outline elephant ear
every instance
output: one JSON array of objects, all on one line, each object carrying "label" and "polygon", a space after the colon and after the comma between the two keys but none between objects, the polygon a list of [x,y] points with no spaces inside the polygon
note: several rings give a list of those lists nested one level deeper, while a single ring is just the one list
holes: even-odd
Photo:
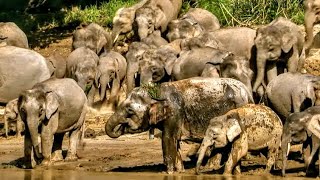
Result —
[{"label": "elephant ear", "polygon": [[106,45],[108,43],[106,38],[103,32],[99,31],[98,35],[99,37],[97,41],[97,52],[95,53],[99,54],[100,54],[100,53],[104,47],[104,50],[107,50]]},{"label": "elephant ear", "polygon": [[149,111],[149,124],[151,125],[155,125],[161,121],[166,119],[169,115],[170,114],[170,110],[168,104],[167,105],[166,100],[159,100],[161,101],[156,100],[152,100]]},{"label": "elephant ear", "polygon": [[286,53],[288,53],[293,47],[297,42],[297,38],[293,36],[290,34],[290,30],[288,30],[286,34],[285,32],[282,36],[281,41],[281,49]]},{"label": "elephant ear", "polygon": [[228,122],[227,137],[229,142],[231,142],[238,136],[239,136],[242,131],[241,127],[238,121],[240,120],[239,116],[237,114],[237,118],[236,116],[234,116],[230,118],[228,118]]},{"label": "elephant ear", "polygon": [[57,111],[59,106],[58,97],[54,92],[48,92],[46,95],[45,106],[46,104],[45,114],[47,119],[50,119],[55,112]]},{"label": "elephant ear", "polygon": [[320,123],[319,125],[320,119],[320,115],[316,115],[312,116],[310,120],[307,122],[306,127],[307,131],[311,132],[313,134],[318,138],[320,138]]}]

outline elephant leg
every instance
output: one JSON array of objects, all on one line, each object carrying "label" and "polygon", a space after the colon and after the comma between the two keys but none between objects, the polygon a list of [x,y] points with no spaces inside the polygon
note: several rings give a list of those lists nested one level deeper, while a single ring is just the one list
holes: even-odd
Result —
[{"label": "elephant leg", "polygon": [[207,165],[208,163],[208,168],[210,169],[217,170],[221,168],[221,164],[220,166],[222,158],[222,154],[220,153],[215,154],[213,157],[212,157],[209,159]]},{"label": "elephant leg", "polygon": [[95,86],[93,84],[87,95],[87,97],[88,101],[87,101],[89,106],[92,107],[92,106],[94,102],[94,98],[96,90]]},{"label": "elephant leg", "polygon": [[16,125],[16,137],[19,138],[21,137],[21,132],[23,128],[22,129],[23,124],[21,123],[24,123],[20,120],[17,120]]},{"label": "elephant leg", "polygon": [[234,169],[234,174],[237,175],[241,175],[241,172],[240,163],[237,163],[237,164]]},{"label": "elephant leg", "polygon": [[5,134],[6,138],[8,138],[8,121],[6,117],[5,118],[4,122]]},{"label": "elephant leg", "polygon": [[42,125],[41,136],[41,148],[44,159],[41,164],[44,165],[50,165],[51,163],[51,156],[53,144],[53,140],[55,132],[57,131],[58,127],[59,114],[58,113],[54,113],[48,121],[47,123],[43,123]]},{"label": "elephant leg", "polygon": [[54,140],[52,152],[53,152],[52,155],[52,159],[51,159],[53,162],[57,161],[61,161],[63,160],[62,151],[62,146],[63,138],[65,134],[66,133],[58,133],[60,134],[55,134],[54,136]]},{"label": "elephant leg", "polygon": [[177,143],[177,151],[178,149],[176,158],[175,167],[177,172],[182,172],[186,171],[184,169],[183,161],[181,155],[181,150],[179,140]]},{"label": "elephant leg", "polygon": [[272,146],[268,147],[267,163],[266,166],[265,173],[270,173],[272,167],[275,163],[276,158],[278,154],[278,151],[279,147],[277,145],[281,144],[280,143],[279,141],[275,141],[275,142]]},{"label": "elephant leg", "polygon": [[225,165],[224,173],[225,175],[230,174],[232,174],[232,172],[235,166],[239,163],[240,159],[246,155],[248,151],[248,141],[246,133],[242,133],[239,138],[234,141],[232,145],[231,152]]},{"label": "elephant leg", "polygon": [[70,132],[68,133],[70,133],[69,140],[69,146],[66,158],[64,159],[67,161],[76,161],[78,158],[76,153],[77,151],[77,145],[80,138],[81,132],[80,128],[77,129]]},{"label": "elephant leg", "polygon": [[277,69],[276,62],[272,62],[272,63],[267,64],[267,82],[268,80],[267,84],[273,79],[276,77],[277,77]]},{"label": "elephant leg", "polygon": [[297,72],[297,71],[302,69],[302,67],[299,67],[299,65],[302,66],[304,65],[301,65],[301,62],[299,62],[299,57],[298,50],[295,48],[294,48],[292,56],[289,58],[287,64],[288,72]]},{"label": "elephant leg", "polygon": [[312,135],[312,149],[310,154],[305,160],[306,173],[307,171],[308,173],[308,170],[313,159],[315,154],[317,151],[320,145],[319,139],[316,137],[314,136],[316,135]]}]

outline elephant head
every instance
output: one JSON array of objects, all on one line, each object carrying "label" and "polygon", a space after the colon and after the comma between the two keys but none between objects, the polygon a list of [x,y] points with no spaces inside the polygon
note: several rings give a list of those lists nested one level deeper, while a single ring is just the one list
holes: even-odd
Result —
[{"label": "elephant head", "polygon": [[221,148],[226,147],[228,143],[232,143],[235,139],[237,137],[241,134],[242,130],[241,126],[239,123],[240,118],[238,113],[236,112],[232,112],[212,119],[206,131],[205,136],[202,142],[198,152],[198,158],[196,168],[196,172],[198,175],[202,161],[208,148],[212,146],[214,148]]},{"label": "elephant head", "polygon": [[[18,101],[18,107],[21,118],[26,126],[26,133],[30,133],[30,135],[25,135],[31,139],[26,138],[25,137],[25,141],[29,141],[31,140],[33,149],[35,154],[37,158],[42,158],[42,154],[40,152],[40,148],[40,144],[38,140],[39,132],[39,127],[43,124],[47,124],[51,117],[57,112],[59,104],[58,100],[58,96],[53,92],[44,92],[36,88],[24,91],[20,94]],[[44,142],[40,142],[44,145]],[[41,149],[43,149],[43,146],[41,146]],[[27,142],[24,143],[27,144]]]},{"label": "elephant head", "polygon": [[[18,129],[18,121],[21,119],[19,114],[18,107],[17,102],[18,104],[18,99],[11,100],[13,101],[8,102],[5,108],[4,122],[5,126],[5,133],[6,137],[8,137],[8,133],[10,128],[9,126],[10,122],[17,122],[16,125],[17,128],[15,129]],[[16,131],[18,137],[20,132]]]},{"label": "elephant head", "polygon": [[81,63],[71,69],[71,74],[73,74],[73,78],[83,90],[87,93],[88,89],[89,88],[93,85],[96,75],[97,64],[95,62],[89,61],[85,61]]},{"label": "elephant head", "polygon": [[[319,125],[320,117],[320,110],[319,106],[315,106],[309,108],[302,112],[293,113],[289,115],[285,122],[283,130],[281,145],[282,153],[282,158],[283,164],[282,171],[282,175],[285,176],[285,171],[287,164],[287,157],[289,153],[291,143],[292,144],[299,144],[304,143],[308,140],[307,139],[311,137],[313,142],[314,138],[320,139],[320,123]],[[312,157],[305,159],[305,163],[307,170],[309,166],[313,157]]]},{"label": "elephant head", "polygon": [[150,95],[147,89],[143,87],[139,87],[132,90],[126,99],[120,105],[112,116],[108,120],[105,126],[105,130],[108,136],[112,138],[117,138],[122,135],[128,133],[138,133],[146,131],[152,126],[163,120],[165,116],[169,110],[167,103],[166,105],[166,100],[162,99],[153,99]]},{"label": "elephant head", "polygon": [[139,63],[140,71],[140,85],[147,84],[151,82],[155,83],[164,81],[169,80],[169,78],[165,79],[166,76],[170,76],[173,68],[174,63],[177,58],[177,56],[176,51],[169,47],[164,46],[157,49],[150,49],[145,52],[142,59]]},{"label": "elephant head", "polygon": [[276,76],[277,72],[269,75],[269,71],[274,70],[276,71],[276,65],[279,60],[283,54],[287,54],[291,52],[296,44],[298,43],[298,38],[291,32],[290,27],[282,26],[276,26],[277,21],[281,22],[283,18],[281,18],[264,27],[258,28],[256,32],[256,36],[254,40],[257,52],[257,57],[256,61],[257,65],[257,74],[256,79],[253,86],[253,91],[256,92],[257,88],[262,84],[265,77],[265,73],[268,68],[268,82],[270,82],[272,78]]},{"label": "elephant head", "polygon": [[203,30],[201,26],[193,19],[191,18],[183,18],[179,19],[173,20],[169,22],[168,27],[167,39],[171,42],[177,39],[191,38],[196,36],[200,35]]},{"label": "elephant head", "polygon": [[140,42],[134,42],[129,46],[129,50],[126,55],[127,63],[128,63],[126,75],[127,75],[127,90],[128,94],[136,85],[136,82],[139,69],[139,61],[141,61],[143,54],[146,50],[150,48],[147,44]]},{"label": "elephant head", "polygon": [[166,16],[162,10],[157,6],[150,4],[151,5],[146,5],[138,9],[137,9],[136,13],[135,22],[137,26],[139,38],[141,40],[145,38],[150,34],[151,34],[156,30],[161,30],[161,32],[164,32],[167,28],[165,24],[167,20]]},{"label": "elephant head", "polygon": [[305,45],[306,54],[307,56],[312,45],[314,37],[313,34],[313,25],[320,22],[320,15],[319,17],[320,9],[320,0],[305,0],[304,3],[305,10],[304,23],[305,28],[306,32],[306,35],[305,40],[306,38]]},{"label": "elephant head", "polygon": [[73,50],[78,48],[81,47],[86,47],[90,49],[99,55],[103,52],[105,52],[111,49],[112,48],[111,35],[107,32],[102,27],[97,24],[93,23],[92,23],[88,25],[83,24],[78,27],[77,28],[73,35],[73,41],[72,46]]},{"label": "elephant head", "polygon": [[209,47],[219,49],[223,49],[223,45],[217,38],[216,39],[212,33],[204,32],[197,36],[188,38],[182,39],[181,44],[181,50],[186,51],[196,48]]}]

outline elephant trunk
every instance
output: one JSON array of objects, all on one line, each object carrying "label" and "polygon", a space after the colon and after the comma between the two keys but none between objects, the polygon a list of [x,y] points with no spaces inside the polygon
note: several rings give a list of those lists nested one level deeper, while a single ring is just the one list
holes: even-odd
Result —
[{"label": "elephant trunk", "polygon": [[198,152],[198,159],[197,161],[195,170],[196,174],[200,174],[200,167],[202,163],[204,157],[207,150],[210,145],[211,144],[206,143],[206,140],[204,139]]},{"label": "elephant trunk", "polygon": [[33,145],[34,152],[37,158],[41,159],[42,158],[42,154],[40,152],[40,144],[38,139],[39,135],[38,130],[38,122],[37,124],[38,120],[33,118],[31,119],[27,119],[27,125],[30,133],[32,145]]},{"label": "elephant trunk", "polygon": [[112,42],[115,43],[116,43],[120,34],[120,29],[116,28],[115,27],[112,31]]},{"label": "elephant trunk", "polygon": [[126,122],[125,113],[116,111],[108,120],[105,126],[105,130],[107,135],[112,138],[117,138],[122,135],[124,134],[124,126],[122,124]]},{"label": "elephant trunk", "polygon": [[133,65],[128,65],[127,70],[128,68],[127,75],[127,95],[135,86],[135,74],[139,71],[135,69],[138,69]]},{"label": "elephant trunk", "polygon": [[102,77],[101,75],[100,82],[100,86],[101,84],[100,89],[100,100],[103,101],[106,97],[106,90],[109,83],[110,79],[108,75],[103,75]]},{"label": "elephant trunk", "polygon": [[256,92],[258,88],[262,83],[263,82],[265,73],[266,59],[265,57],[261,57],[261,55],[259,55],[257,59],[257,74],[256,79],[253,86],[253,92]]},{"label": "elephant trunk", "polygon": [[148,23],[146,22],[138,22],[138,33],[140,40],[141,40],[147,37],[148,35],[149,30],[148,27]]},{"label": "elephant trunk", "polygon": [[282,155],[282,176],[285,176],[285,172],[287,164],[287,157],[289,153],[290,147],[290,140],[289,142],[290,137],[284,137],[281,143]]}]

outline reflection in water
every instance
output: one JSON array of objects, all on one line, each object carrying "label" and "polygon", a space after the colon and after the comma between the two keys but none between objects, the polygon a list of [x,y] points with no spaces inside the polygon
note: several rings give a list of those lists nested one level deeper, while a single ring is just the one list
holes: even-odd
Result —
[{"label": "reflection in water", "polygon": [[99,172],[72,171],[62,170],[28,170],[4,169],[0,169],[0,180],[18,180],[22,179],[27,180],[85,180],[89,179],[100,180],[117,180],[121,179],[138,180],[191,180],[244,180],[275,180],[279,179],[284,180],[292,180],[297,179],[302,180],[308,178],[294,177],[283,178],[279,176],[226,176],[209,174],[205,175],[180,174],[176,175],[170,175],[159,173],[115,173],[105,172],[107,173]]}]

